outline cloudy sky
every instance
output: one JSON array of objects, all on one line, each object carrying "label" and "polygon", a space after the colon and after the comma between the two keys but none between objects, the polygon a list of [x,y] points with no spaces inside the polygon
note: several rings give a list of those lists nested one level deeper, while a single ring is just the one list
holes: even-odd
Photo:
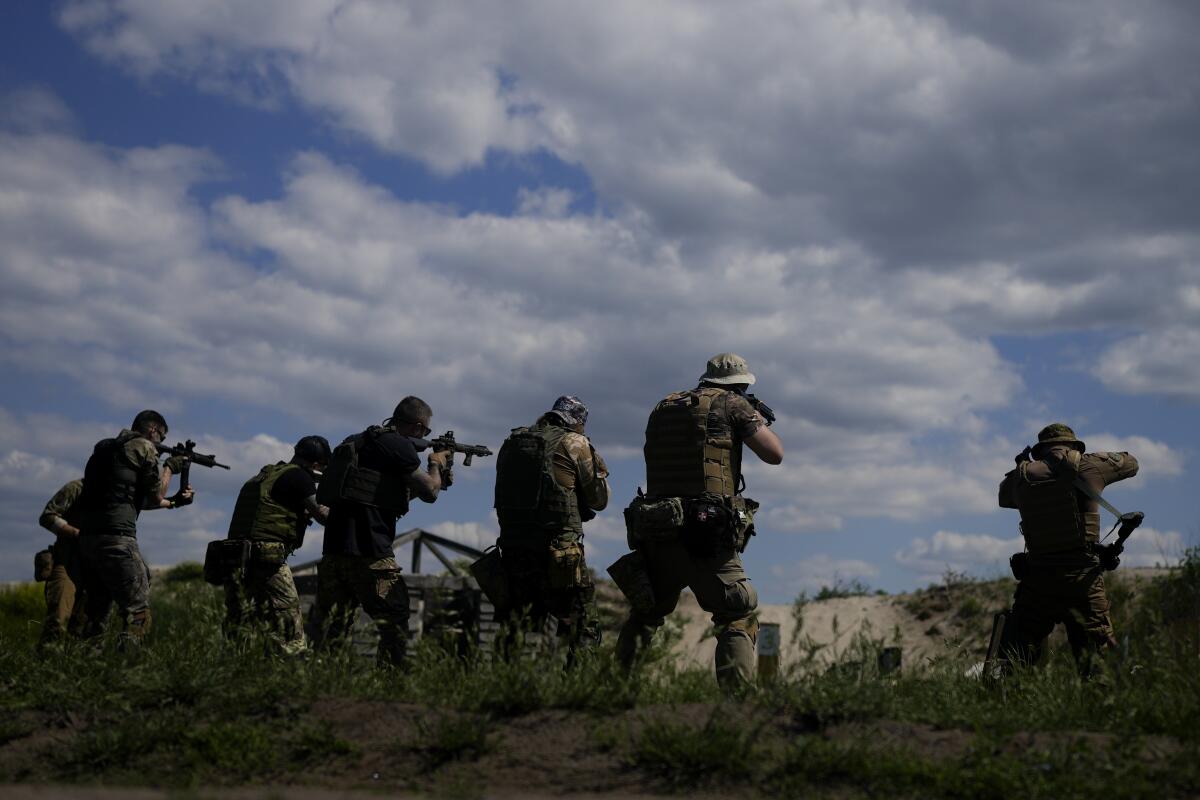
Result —
[{"label": "cloudy sky", "polygon": [[[620,510],[645,478],[639,454],[647,411],[667,392],[692,386],[714,352],[741,352],[758,376],[757,394],[778,410],[785,465],[748,467],[748,493],[765,508],[746,561],[764,599],[779,602],[842,579],[898,591],[927,583],[948,569],[995,575],[1017,545],[1015,513],[996,509],[995,488],[1014,456],[1048,421],[1068,421],[1093,449],[1129,449],[1143,461],[1141,476],[1110,491],[1114,504],[1148,513],[1127,562],[1168,561],[1200,537],[1192,496],[1200,440],[1200,114],[1200,7],[1189,0],[1020,0],[1003,4],[957,0],[795,0],[791,2],[413,3],[360,0],[73,0],[45,3],[17,0],[0,11],[0,431],[0,579],[23,579],[46,534],[35,521],[49,494],[80,471],[92,445],[150,406],[168,416],[172,439],[190,437],[234,467],[231,473],[195,470],[196,505],[144,517],[139,537],[152,564],[201,558],[206,540],[223,535],[236,486],[307,433],[338,439],[386,416],[403,394],[419,394],[435,407],[434,427],[497,447],[509,428],[532,421],[560,393],[577,393],[593,408],[588,432],[613,469],[614,506],[588,528],[589,558],[601,569],[624,551]],[[494,538],[491,462],[460,470],[455,488],[405,521],[479,545]],[[301,555],[319,551],[318,528]]]}]

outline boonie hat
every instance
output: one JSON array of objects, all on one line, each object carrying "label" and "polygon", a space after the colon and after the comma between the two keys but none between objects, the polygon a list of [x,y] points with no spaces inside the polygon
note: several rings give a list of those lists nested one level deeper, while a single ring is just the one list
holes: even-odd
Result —
[{"label": "boonie hat", "polygon": [[733,353],[719,353],[708,360],[705,374],[701,376],[700,381],[715,384],[754,384],[756,380],[755,376],[749,372],[746,362],[741,356]]},{"label": "boonie hat", "polygon": [[1057,444],[1067,444],[1082,453],[1086,450],[1085,443],[1077,438],[1073,430],[1064,423],[1052,423],[1041,430],[1038,435],[1038,443],[1032,449],[1035,455]]},{"label": "boonie hat", "polygon": [[588,410],[586,406],[577,396],[560,396],[553,404],[551,411],[559,416],[568,424],[577,425],[585,425],[588,415]]}]

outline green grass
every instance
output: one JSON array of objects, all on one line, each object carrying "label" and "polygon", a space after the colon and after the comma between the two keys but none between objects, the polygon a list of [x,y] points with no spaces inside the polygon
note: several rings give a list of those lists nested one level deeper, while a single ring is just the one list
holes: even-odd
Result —
[{"label": "green grass", "polygon": [[44,583],[27,583],[12,587],[0,588],[0,638],[5,642],[10,642],[15,646],[31,645],[37,641],[46,612],[46,606],[44,598]]},{"label": "green grass", "polygon": [[[120,654],[111,638],[97,648],[73,642],[42,659],[33,648],[42,609],[39,585],[0,592],[0,752],[45,726],[69,718],[76,733],[47,754],[31,753],[24,763],[0,757],[0,779],[188,787],[277,782],[320,763],[357,763],[365,743],[348,740],[310,713],[315,703],[330,698],[400,702],[422,707],[414,737],[396,742],[423,772],[479,792],[461,772],[499,753],[505,727],[527,714],[555,709],[577,716],[595,753],[668,789],[729,785],[772,796],[1084,797],[1177,796],[1200,792],[1200,683],[1195,635],[1200,631],[1200,553],[1195,552],[1167,578],[1132,589],[1114,583],[1114,625],[1129,644],[1107,661],[1101,679],[1083,683],[1065,654],[992,687],[962,676],[976,656],[967,646],[952,647],[923,667],[880,676],[875,657],[884,640],[861,636],[835,669],[811,662],[738,702],[722,702],[709,670],[678,669],[660,643],[632,678],[618,670],[609,648],[588,655],[567,671],[555,659],[502,661],[460,656],[423,643],[408,671],[377,668],[371,660],[341,654],[286,661],[267,657],[260,647],[228,645],[221,635],[221,592],[185,575],[155,584],[153,629],[143,649]],[[954,732],[964,745],[951,753],[916,751],[872,733],[887,724]],[[980,594],[960,581],[952,589],[955,609]],[[1138,754],[1145,742],[1167,741],[1166,754],[1150,760]],[[1081,731],[1099,739],[1084,748],[1076,740]],[[1034,734],[1042,738],[1017,748],[1013,742]],[[965,614],[981,625],[983,614]]]}]

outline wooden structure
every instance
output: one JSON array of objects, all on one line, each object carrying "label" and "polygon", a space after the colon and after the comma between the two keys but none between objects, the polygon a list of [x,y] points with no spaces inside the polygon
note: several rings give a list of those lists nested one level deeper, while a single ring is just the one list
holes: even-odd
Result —
[{"label": "wooden structure", "polygon": [[[423,638],[433,637],[451,649],[462,652],[475,646],[490,645],[498,626],[494,619],[494,609],[462,562],[456,563],[447,553],[474,560],[483,555],[481,551],[416,527],[397,536],[392,549],[412,545],[410,571],[402,575],[408,590],[410,606],[409,629],[410,645]],[[306,618],[316,595],[319,559],[293,566],[292,570]],[[355,650],[373,656],[379,635],[369,616],[360,609],[354,632]],[[422,557],[426,549],[444,568],[442,575],[421,574]]]}]

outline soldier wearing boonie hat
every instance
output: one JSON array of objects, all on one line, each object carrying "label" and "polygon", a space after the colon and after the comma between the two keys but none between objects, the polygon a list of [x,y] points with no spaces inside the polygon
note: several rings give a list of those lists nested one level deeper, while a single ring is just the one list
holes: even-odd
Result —
[{"label": "soldier wearing boonie hat", "polygon": [[1034,664],[1042,657],[1047,637],[1058,623],[1064,624],[1072,650],[1083,674],[1090,675],[1095,667],[1094,656],[1115,645],[1103,572],[1116,567],[1117,561],[1110,548],[1100,544],[1100,510],[1098,502],[1075,483],[1080,479],[1099,497],[1106,486],[1137,474],[1138,460],[1128,452],[1086,452],[1086,445],[1067,424],[1053,423],[1040,430],[1037,443],[1018,455],[1016,468],[1007,473],[999,488],[999,506],[1019,510],[1025,552],[1014,556],[1014,573],[1019,580],[1002,638],[1003,656]]},{"label": "soldier wearing boonie hat", "polygon": [[498,453],[495,502],[501,532],[497,543],[501,553],[503,597],[492,597],[497,606],[497,617],[507,619],[511,626],[508,641],[515,641],[515,630],[524,624],[526,644],[541,642],[543,633],[551,633],[546,643],[554,647],[561,638],[571,651],[600,643],[600,628],[595,603],[595,586],[584,558],[583,525],[609,504],[608,467],[584,433],[589,408],[576,396],[563,395],[532,426],[513,429]]},{"label": "soldier wearing boonie hat", "polygon": [[746,574],[739,554],[753,534],[753,516],[758,504],[742,495],[741,446],[744,442],[765,463],[780,464],[784,447],[768,426],[775,415],[744,390],[757,381],[740,355],[724,352],[710,358],[696,388],[670,394],[655,406],[648,419],[644,451],[647,471],[647,488],[625,511],[631,552],[608,570],[631,601],[632,610],[619,635],[617,653],[622,663],[629,667],[676,606],[682,588],[690,587],[702,608],[711,613],[717,632],[715,664],[718,683],[728,693],[752,684],[754,677],[757,593]]}]

